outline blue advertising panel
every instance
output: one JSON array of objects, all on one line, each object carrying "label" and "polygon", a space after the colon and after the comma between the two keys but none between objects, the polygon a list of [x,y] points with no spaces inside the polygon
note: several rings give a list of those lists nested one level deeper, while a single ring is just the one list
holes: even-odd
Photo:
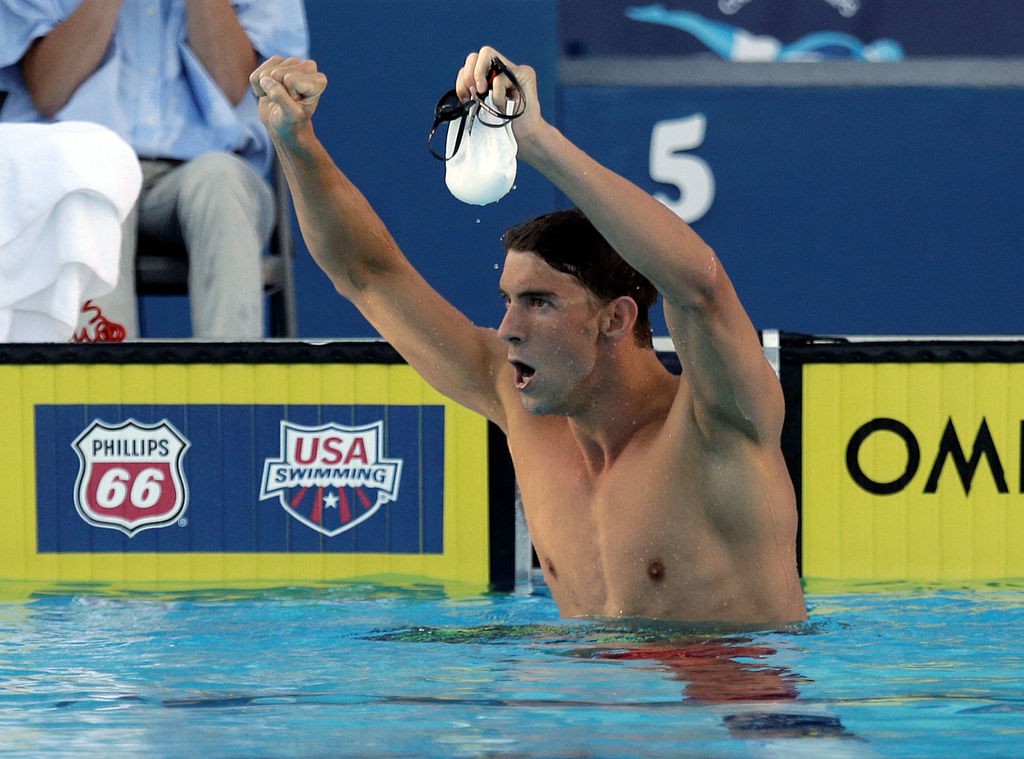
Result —
[{"label": "blue advertising panel", "polygon": [[36,457],[38,552],[378,553],[439,554],[443,551],[444,481],[444,410],[442,406],[352,405],[339,406],[206,404],[142,405],[40,404],[35,407],[35,446],[46,455]]}]

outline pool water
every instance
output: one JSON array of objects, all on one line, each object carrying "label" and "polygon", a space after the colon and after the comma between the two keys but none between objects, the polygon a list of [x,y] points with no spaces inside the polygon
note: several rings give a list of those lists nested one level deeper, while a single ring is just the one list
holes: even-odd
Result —
[{"label": "pool water", "polygon": [[809,589],[810,622],[791,630],[730,633],[663,625],[622,625],[559,619],[555,605],[543,588],[528,594],[483,594],[436,586],[389,587],[386,583],[351,583],[318,588],[175,592],[74,588],[38,590],[0,604],[0,754],[13,756],[282,757],[350,756],[437,757],[751,757],[1024,756],[1024,584],[947,590],[919,587]]}]

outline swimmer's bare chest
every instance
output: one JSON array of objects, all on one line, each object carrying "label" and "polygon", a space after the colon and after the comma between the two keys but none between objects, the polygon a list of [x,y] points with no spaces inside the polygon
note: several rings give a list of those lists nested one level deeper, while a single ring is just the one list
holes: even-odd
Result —
[{"label": "swimmer's bare chest", "polygon": [[564,615],[671,617],[700,616],[705,598],[722,572],[722,548],[706,515],[704,481],[695,458],[677,455],[669,459],[655,447],[639,448],[621,457],[609,470],[595,476],[578,462],[550,453],[519,463],[519,471],[530,473],[519,479],[530,530],[549,588]]}]

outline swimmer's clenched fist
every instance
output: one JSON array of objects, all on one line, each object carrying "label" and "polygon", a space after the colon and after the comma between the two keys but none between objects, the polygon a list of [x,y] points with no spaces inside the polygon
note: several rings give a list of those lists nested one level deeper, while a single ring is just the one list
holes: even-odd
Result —
[{"label": "swimmer's clenched fist", "polygon": [[[506,112],[506,103],[511,100],[517,103],[515,111],[522,114],[511,122],[517,141],[529,141],[531,134],[544,124],[537,89],[536,71],[529,65],[516,65],[492,47],[483,47],[480,51],[470,53],[456,76],[455,90],[460,99],[464,102],[479,95],[492,94],[494,105],[500,112]],[[508,77],[503,74],[498,74],[491,78],[492,62],[497,57],[514,75],[523,92],[519,92]],[[525,97],[525,107],[520,107],[520,99]]]},{"label": "swimmer's clenched fist", "polygon": [[294,140],[297,131],[309,123],[327,84],[327,77],[319,71],[315,61],[275,56],[262,63],[250,76],[250,84],[259,101],[259,116],[275,139]]}]

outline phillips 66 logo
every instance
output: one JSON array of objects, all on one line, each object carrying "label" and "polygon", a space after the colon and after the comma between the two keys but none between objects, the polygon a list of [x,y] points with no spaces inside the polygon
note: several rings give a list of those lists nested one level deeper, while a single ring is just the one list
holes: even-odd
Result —
[{"label": "phillips 66 logo", "polygon": [[333,537],[370,518],[383,504],[397,499],[403,460],[385,458],[383,421],[359,426],[348,426],[332,423],[319,426],[304,426],[281,421],[280,458],[265,460],[260,500],[276,499],[289,515],[319,533]]},{"label": "phillips 66 logo", "polygon": [[93,526],[120,530],[130,537],[143,530],[162,527],[175,523],[183,516],[188,504],[188,491],[182,468],[183,457],[190,444],[167,420],[147,425],[130,419],[114,426],[96,420],[73,441],[72,445],[79,458],[80,466],[75,489],[75,505],[82,518]]}]

